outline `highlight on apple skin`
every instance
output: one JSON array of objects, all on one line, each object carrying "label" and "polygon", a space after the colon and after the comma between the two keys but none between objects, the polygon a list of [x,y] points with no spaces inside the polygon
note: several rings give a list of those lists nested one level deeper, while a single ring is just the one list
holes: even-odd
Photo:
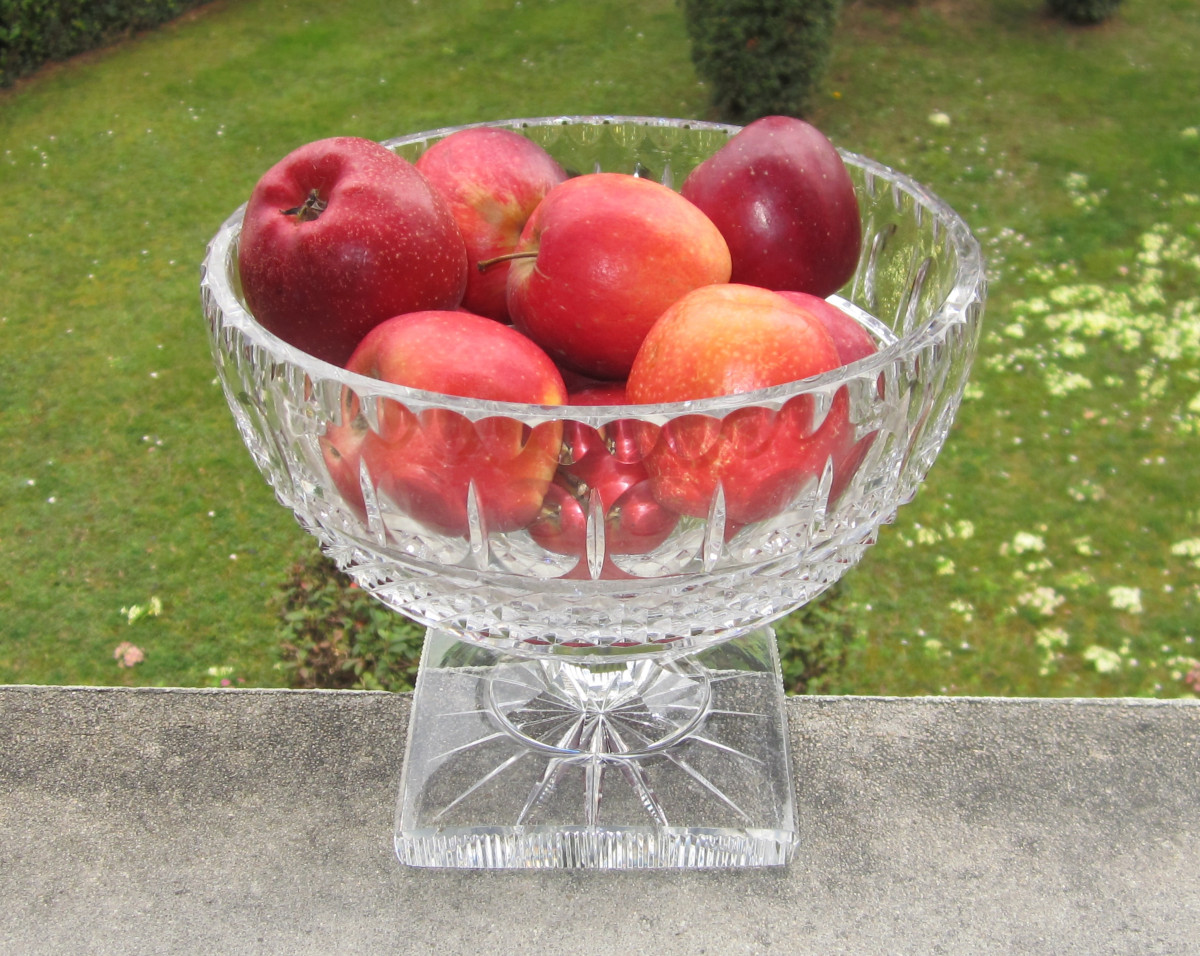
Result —
[{"label": "highlight on apple skin", "polygon": [[794,117],[768,115],[749,124],[688,174],[680,193],[706,213],[727,241],[732,259],[731,281],[772,289],[807,292],[824,298],[841,289],[857,269],[862,241],[861,216],[853,183],[837,148],[815,126]]}]

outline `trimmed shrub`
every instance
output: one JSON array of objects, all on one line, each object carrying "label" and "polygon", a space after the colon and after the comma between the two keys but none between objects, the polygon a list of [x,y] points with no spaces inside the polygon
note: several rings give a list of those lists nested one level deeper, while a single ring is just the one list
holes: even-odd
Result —
[{"label": "trimmed shrub", "polygon": [[355,689],[406,691],[413,688],[422,648],[424,629],[362,591],[324,555],[315,550],[292,566],[275,599],[281,623],[277,632],[282,666],[289,675],[289,685],[296,688]]},{"label": "trimmed shrub", "polygon": [[1047,0],[1048,9],[1055,16],[1077,24],[1093,24],[1102,22],[1114,15],[1122,0]]},{"label": "trimmed shrub", "polygon": [[841,0],[681,0],[691,46],[691,56],[700,77],[710,85],[713,105],[721,120],[743,124],[765,115],[803,116],[810,110],[813,96],[826,72],[832,49],[832,36],[840,12]]},{"label": "trimmed shrub", "polygon": [[10,85],[18,78],[32,72],[47,62],[63,59],[110,43],[133,32],[154,27],[207,0],[61,0],[0,0],[0,87]]}]

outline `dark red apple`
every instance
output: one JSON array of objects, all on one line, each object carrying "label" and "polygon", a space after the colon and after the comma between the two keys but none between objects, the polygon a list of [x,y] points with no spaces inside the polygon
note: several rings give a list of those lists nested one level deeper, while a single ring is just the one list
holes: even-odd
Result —
[{"label": "dark red apple", "polygon": [[[774,292],[738,283],[696,289],[669,308],[652,328],[636,358],[627,385],[630,403],[643,404],[686,401],[741,393],[803,379],[838,367],[837,347],[816,316]],[[775,410],[762,407],[742,407],[724,416],[686,415],[671,420],[660,429],[641,428],[639,440],[656,498],[670,510],[701,517],[708,516],[719,486],[723,490],[727,521],[738,526],[778,514],[807,481],[821,474],[828,456],[827,442],[815,422],[814,401],[802,394]]]},{"label": "dark red apple", "polygon": [[527,222],[509,273],[507,301],[513,324],[534,339],[562,366],[598,379],[625,378],[646,332],[667,306],[691,289],[729,279],[730,262],[727,244],[708,217],[670,188],[648,179],[617,173],[595,173],[569,179],[550,191]]},{"label": "dark red apple", "polygon": [[[416,411],[393,399],[378,403],[378,429],[368,429],[356,395],[347,391],[342,426],[329,426],[321,445],[333,480],[352,507],[364,509],[357,479],[364,464],[376,493],[437,532],[465,536],[469,531],[468,500],[472,486],[487,531],[513,531],[527,526],[538,514],[557,467],[562,437],[562,423],[554,420],[532,427],[502,414],[475,420],[451,409],[434,407]],[[465,312],[426,311],[393,317],[368,333],[347,364],[349,371],[395,384],[447,394],[504,402],[561,406],[567,393],[555,365],[534,343],[508,326]]]},{"label": "dark red apple", "polygon": [[853,182],[837,149],[816,127],[792,116],[767,116],[748,124],[687,176],[680,193],[706,213],[727,240],[732,259],[731,281],[778,290],[798,290],[824,297],[840,289],[854,274],[859,257],[863,231]]},{"label": "dark red apple", "polygon": [[467,256],[463,240],[448,208],[412,164],[377,143],[356,137],[338,137],[312,142],[290,153],[265,173],[254,188],[244,214],[238,252],[241,283],[247,305],[260,324],[290,344],[331,363],[343,365],[365,334],[378,323],[400,313],[428,309],[453,309],[460,304],[467,282]]},{"label": "dark red apple", "polygon": [[539,144],[511,130],[492,127],[472,127],[454,132],[432,146],[416,160],[416,166],[445,201],[465,241],[470,269],[462,305],[471,312],[507,322],[506,287],[509,263],[500,261],[482,271],[477,264],[514,251],[526,221],[549,190],[567,178],[566,172]]}]

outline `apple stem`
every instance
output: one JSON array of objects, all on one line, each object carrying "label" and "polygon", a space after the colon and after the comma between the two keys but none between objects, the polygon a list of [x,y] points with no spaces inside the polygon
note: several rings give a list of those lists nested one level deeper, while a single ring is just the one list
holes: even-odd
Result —
[{"label": "apple stem", "polygon": [[299,206],[284,210],[283,215],[294,216],[300,221],[305,222],[316,220],[327,207],[327,201],[321,199],[318,190],[314,188],[309,193],[304,203]]},{"label": "apple stem", "polygon": [[503,262],[523,258],[535,258],[538,254],[536,250],[529,250],[525,251],[517,251],[497,256],[486,260],[482,260],[477,263],[477,268],[481,273],[493,265]]}]

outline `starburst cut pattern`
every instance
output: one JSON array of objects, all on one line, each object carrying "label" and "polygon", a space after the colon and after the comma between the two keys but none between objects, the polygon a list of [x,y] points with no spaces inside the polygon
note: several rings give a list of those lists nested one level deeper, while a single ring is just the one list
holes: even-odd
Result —
[{"label": "starburst cut pattern", "polygon": [[569,775],[581,775],[584,789],[584,825],[600,825],[600,811],[606,783],[615,775],[630,787],[649,818],[661,827],[670,825],[667,808],[656,792],[648,757],[661,756],[744,822],[751,817],[720,787],[677,750],[684,741],[756,765],[762,760],[703,733],[705,722],[716,715],[762,722],[769,717],[763,713],[714,708],[711,682],[730,678],[712,677],[692,662],[661,665],[648,659],[601,669],[568,663],[528,661],[503,666],[487,678],[482,707],[470,713],[485,716],[495,731],[436,755],[439,761],[509,738],[518,748],[469,785],[430,821],[435,823],[468,798],[526,760],[545,760],[545,769],[531,789],[515,823],[526,824]]}]

